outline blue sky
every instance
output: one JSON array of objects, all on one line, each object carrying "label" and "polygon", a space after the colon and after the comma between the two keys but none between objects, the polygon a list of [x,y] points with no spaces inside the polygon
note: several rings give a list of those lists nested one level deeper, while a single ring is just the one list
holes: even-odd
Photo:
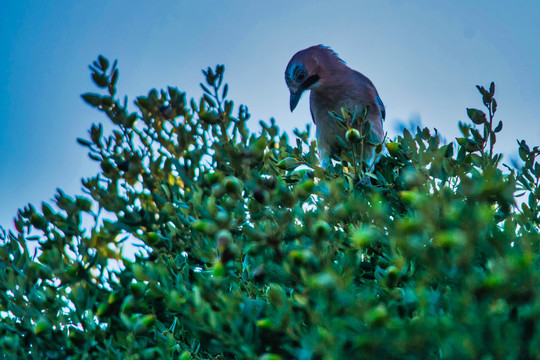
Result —
[{"label": "blue sky", "polygon": [[368,1],[82,1],[27,1],[4,3],[0,17],[0,108],[3,114],[0,141],[0,225],[10,228],[17,209],[31,203],[37,205],[52,198],[57,187],[73,195],[81,193],[80,178],[95,175],[99,168],[76,142],[76,137],[85,137],[91,124],[108,120],[82,102],[80,93],[94,90],[87,66],[100,54],[120,62],[119,95],[127,94],[130,101],[154,88],[174,86],[196,98],[200,96],[201,68],[225,63],[230,99],[248,106],[252,115],[251,130],[259,131],[258,120],[274,117],[281,128],[289,132],[311,122],[306,96],[292,115],[282,72],[295,51],[320,43],[330,46],[353,68],[365,74],[374,82],[387,108],[386,129],[393,138],[399,123],[419,118],[423,126],[437,128],[449,142],[458,136],[457,120],[466,120],[465,107],[482,107],[475,85],[496,82],[499,107],[498,116],[505,124],[495,149],[506,154],[505,161],[509,163],[519,137],[534,145],[540,144],[540,121],[536,109],[540,101],[540,1],[406,1],[390,0]]}]

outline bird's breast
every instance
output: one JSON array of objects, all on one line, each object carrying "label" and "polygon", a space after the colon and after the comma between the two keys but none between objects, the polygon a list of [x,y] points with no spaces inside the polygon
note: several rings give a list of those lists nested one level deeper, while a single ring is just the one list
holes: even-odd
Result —
[{"label": "bird's breast", "polygon": [[364,98],[358,94],[348,94],[341,92],[329,92],[321,93],[312,90],[310,96],[310,107],[313,120],[316,126],[316,135],[319,148],[332,154],[340,155],[342,148],[342,143],[338,140],[338,136],[345,141],[345,130],[338,122],[335,118],[330,115],[330,111],[341,115],[341,107],[347,107],[352,113],[357,107],[357,113],[361,113],[366,106],[368,106],[368,112],[367,119],[371,124],[371,130],[379,140],[382,140],[382,126],[378,109],[377,104],[371,104],[369,100]]}]

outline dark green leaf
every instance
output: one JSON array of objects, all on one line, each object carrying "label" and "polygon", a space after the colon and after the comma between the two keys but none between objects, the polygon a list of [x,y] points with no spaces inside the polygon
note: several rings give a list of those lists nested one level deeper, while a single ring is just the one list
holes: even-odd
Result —
[{"label": "dark green leaf", "polygon": [[501,131],[503,127],[503,125],[502,121],[499,121],[499,122],[495,129],[494,130],[495,133],[497,133]]},{"label": "dark green leaf", "polygon": [[214,101],[206,94],[203,95],[204,99],[209,106],[212,107],[216,107],[216,105]]},{"label": "dark green leaf", "polygon": [[476,86],[479,91],[483,97],[484,96],[485,96],[489,94],[487,90],[482,86],[476,85],[478,86]]},{"label": "dark green leaf", "polygon": [[99,163],[102,159],[98,156],[92,153],[89,153],[88,155],[91,159],[95,161],[99,161]]},{"label": "dark green leaf", "polygon": [[96,73],[92,73],[92,78],[98,87],[102,88],[106,88],[108,85],[108,80],[106,76],[101,74]]},{"label": "dark green leaf", "polygon": [[104,57],[101,55],[99,55],[98,58],[99,63],[100,67],[103,71],[107,70],[109,65],[109,61]]},{"label": "dark green leaf", "polygon": [[102,102],[101,97],[99,94],[91,93],[87,93],[82,95],[81,96],[85,102],[94,107],[96,107],[100,106]]},{"label": "dark green leaf", "polygon": [[451,158],[453,156],[454,150],[454,143],[451,143],[447,145],[445,153],[445,157],[447,157]]},{"label": "dark green leaf", "polygon": [[81,138],[77,138],[77,142],[81,145],[87,147],[91,146],[92,143],[89,141]]},{"label": "dark green leaf", "polygon": [[115,69],[112,74],[111,79],[111,84],[112,86],[116,86],[116,85],[118,78],[119,73],[117,69]]},{"label": "dark green leaf", "polygon": [[208,94],[211,95],[213,94],[204,84],[200,83],[201,88]]},{"label": "dark green leaf", "polygon": [[529,153],[525,148],[521,147],[519,149],[519,155],[522,160],[526,162],[528,159],[528,155]]},{"label": "dark green leaf", "polygon": [[222,95],[222,99],[225,99],[228,93],[228,84],[225,84],[223,88]]},{"label": "dark green leaf", "polygon": [[468,116],[473,122],[474,123],[478,125],[484,124],[487,120],[486,115],[483,111],[475,109],[469,108],[467,108],[467,112]]}]

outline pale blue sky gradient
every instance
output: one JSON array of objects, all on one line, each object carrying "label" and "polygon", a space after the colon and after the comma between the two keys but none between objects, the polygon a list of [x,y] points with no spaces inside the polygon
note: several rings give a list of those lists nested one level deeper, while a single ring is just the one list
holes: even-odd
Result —
[{"label": "pale blue sky gradient", "polygon": [[0,37],[3,50],[0,56],[0,108],[3,114],[0,141],[0,225],[12,229],[12,219],[18,209],[30,202],[40,208],[40,202],[50,200],[58,187],[73,195],[81,193],[80,178],[95,175],[99,167],[88,158],[84,149],[76,143],[76,137],[85,137],[92,123],[107,122],[106,118],[83,103],[79,94],[96,90],[91,83],[87,66],[100,54],[120,63],[119,95],[127,94],[130,101],[154,88],[174,86],[196,98],[200,96],[201,69],[218,64],[226,66],[225,79],[230,85],[229,97],[237,104],[247,104],[252,115],[250,129],[259,131],[258,120],[275,117],[278,125],[292,135],[292,129],[311,122],[307,97],[302,99],[296,111],[291,114],[283,73],[288,60],[298,50],[320,43],[330,46],[353,68],[365,74],[374,82],[387,108],[386,129],[393,138],[398,123],[420,117],[423,126],[437,128],[449,142],[458,136],[457,120],[466,120],[465,107],[482,107],[475,85],[496,82],[499,117],[505,124],[496,149],[508,155],[514,154],[516,137],[535,145],[540,144],[540,120],[537,114],[540,97],[540,1],[399,1],[395,0],[363,1],[59,1],[50,2],[30,0],[4,4],[0,16]]}]

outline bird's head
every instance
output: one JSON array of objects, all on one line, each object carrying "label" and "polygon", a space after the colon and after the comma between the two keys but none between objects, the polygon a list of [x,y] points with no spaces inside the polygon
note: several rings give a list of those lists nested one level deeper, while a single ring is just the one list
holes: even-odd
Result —
[{"label": "bird's head", "polygon": [[319,86],[324,80],[328,73],[329,68],[333,68],[336,63],[344,64],[331,49],[322,45],[316,45],[300,51],[295,54],[288,63],[285,73],[285,80],[290,92],[290,108],[292,112],[297,105],[304,91],[313,89]]},{"label": "bird's head", "polygon": [[303,92],[310,89],[317,84],[321,77],[316,72],[315,63],[307,50],[312,48],[308,48],[297,53],[292,57],[285,71],[285,80],[290,92],[290,110],[293,111],[297,105]]}]

